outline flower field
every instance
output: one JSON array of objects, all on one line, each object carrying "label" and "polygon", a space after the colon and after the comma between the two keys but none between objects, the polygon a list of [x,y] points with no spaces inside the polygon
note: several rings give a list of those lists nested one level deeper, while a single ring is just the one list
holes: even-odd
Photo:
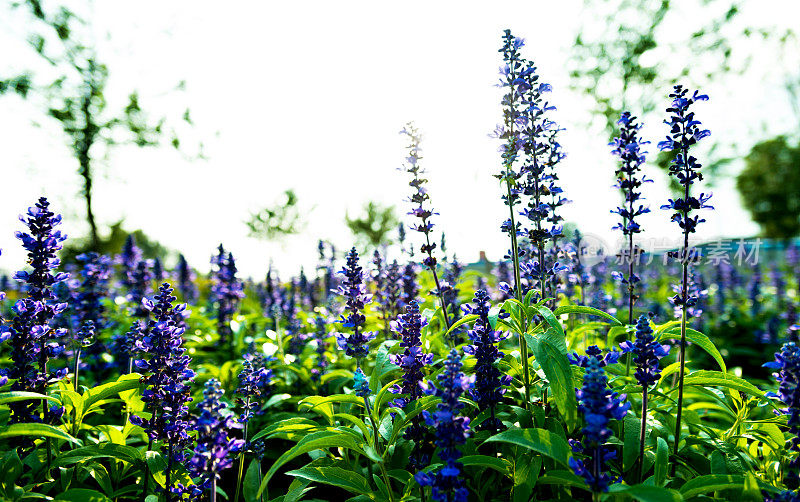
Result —
[{"label": "flower field", "polygon": [[[714,210],[695,146],[712,133],[702,126],[705,94],[679,85],[663,91],[663,138],[642,138],[636,109],[622,113],[609,154],[615,157],[620,206],[605,208],[615,214],[622,250],[599,254],[577,230],[565,232],[560,208],[571,201],[558,176],[565,153],[559,141],[558,110],[522,39],[505,31],[498,54],[501,123],[495,131],[500,154],[490,179],[508,218],[475,238],[503,240],[509,251],[500,262],[460,263],[438,238],[436,193],[428,191],[421,133],[411,122],[400,131],[409,146],[401,163],[409,194],[398,245],[340,251],[319,240],[319,258],[294,277],[245,278],[223,244],[211,251],[211,274],[199,274],[184,258],[146,257],[132,235],[113,257],[87,251],[73,260],[58,259],[68,237],[60,231],[62,209],[42,197],[23,213],[16,237],[27,253],[27,263],[0,262],[2,268],[19,270],[3,284],[0,343],[0,495],[2,500],[127,501],[229,500],[234,501],[561,501],[800,500],[800,355],[797,310],[800,300],[800,249],[790,242],[768,247],[759,242],[705,242],[703,215]],[[670,157],[669,175],[681,190],[670,200],[649,199],[646,171],[657,149]],[[675,247],[657,252],[641,243],[641,215],[651,211],[673,222]],[[3,248],[12,247],[11,236],[0,236]]]}]

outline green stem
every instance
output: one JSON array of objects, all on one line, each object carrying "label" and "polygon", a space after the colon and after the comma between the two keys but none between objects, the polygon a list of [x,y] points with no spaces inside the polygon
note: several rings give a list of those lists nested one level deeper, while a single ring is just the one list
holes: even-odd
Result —
[{"label": "green stem", "polygon": [[[368,418],[372,426],[374,438],[375,449],[378,455],[382,457],[380,449],[379,434],[378,427],[370,412],[370,406],[367,396],[363,396],[365,408],[365,418]],[[394,502],[394,494],[382,459],[379,465],[380,472],[388,492],[390,502]]]},{"label": "green stem", "polygon": [[[237,482],[236,486],[235,495],[233,502],[238,502],[241,489],[243,475],[245,456],[245,448],[243,447],[239,454],[239,462]],[[247,438],[248,422],[245,422],[243,428],[243,439],[247,444]],[[245,409],[248,409],[250,400],[250,397],[248,396],[245,402]]]},{"label": "green stem", "polygon": [[640,443],[639,459],[638,480],[641,484],[643,480],[644,470],[644,460],[645,442],[647,422],[648,394],[648,389],[646,385],[641,388],[643,392],[642,397],[642,416],[641,420]]},{"label": "green stem", "polygon": [[[517,237],[516,232],[516,224],[512,200],[512,193],[511,180],[507,176],[506,180],[507,190],[507,198],[510,211],[511,231],[510,229],[512,252],[512,259],[515,287],[515,295],[517,300],[522,303],[523,297],[521,287],[521,279]],[[525,400],[525,409],[530,411],[530,378],[528,362],[528,347],[525,339],[524,332],[518,333],[518,342],[520,347],[521,361],[523,369],[523,377]]]}]

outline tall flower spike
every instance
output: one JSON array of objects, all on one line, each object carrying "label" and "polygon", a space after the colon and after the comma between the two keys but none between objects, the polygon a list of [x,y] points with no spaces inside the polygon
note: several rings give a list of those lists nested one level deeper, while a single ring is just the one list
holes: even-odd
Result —
[{"label": "tall flower spike", "polygon": [[640,280],[635,271],[635,264],[638,260],[638,250],[634,243],[634,235],[640,233],[641,229],[637,217],[650,212],[649,208],[641,203],[642,199],[641,188],[644,183],[653,181],[641,174],[641,168],[645,160],[646,151],[642,151],[642,146],[650,143],[641,139],[639,133],[642,125],[636,122],[637,118],[627,111],[621,115],[617,123],[619,127],[619,135],[609,144],[613,146],[612,154],[619,157],[620,165],[615,171],[617,179],[615,186],[622,192],[624,203],[611,212],[619,215],[621,221],[616,224],[612,229],[621,231],[627,242],[627,249],[621,253],[623,263],[628,265],[627,275],[622,275],[621,282],[627,286],[629,313],[629,324],[633,324],[634,315],[633,307],[637,298],[636,291],[636,285]]},{"label": "tall flower spike", "polygon": [[235,392],[237,399],[237,404],[241,407],[242,412],[239,418],[240,422],[245,423],[251,420],[253,416],[258,415],[261,405],[259,399],[267,393],[273,376],[273,371],[263,366],[265,360],[260,360],[249,354],[244,357],[242,364],[242,369],[238,376],[239,378],[239,385]]},{"label": "tall flower spike", "polygon": [[462,361],[454,348],[446,358],[444,371],[437,377],[440,387],[429,386],[428,393],[436,396],[442,399],[434,413],[423,412],[427,424],[435,428],[435,443],[439,450],[438,456],[445,465],[433,473],[417,472],[414,477],[421,486],[432,486],[432,500],[438,502],[467,502],[468,491],[460,475],[463,465],[458,460],[462,455],[458,447],[466,442],[466,438],[470,435],[469,426],[470,419],[459,415],[460,410],[465,406],[458,399],[471,388],[472,380],[461,373]]},{"label": "tall flower spike", "polygon": [[[418,303],[413,300],[405,307],[405,313],[400,315],[393,325],[393,330],[401,337],[400,346],[403,350],[400,354],[393,356],[392,360],[402,371],[402,383],[391,388],[393,393],[402,394],[402,396],[394,400],[393,405],[398,407],[403,408],[421,398],[424,394],[423,385],[423,368],[432,362],[432,354],[422,353],[421,330],[428,322],[421,316]],[[429,465],[432,452],[429,430],[425,427],[421,415],[416,415],[405,431],[403,437],[407,440],[415,442],[409,457],[408,467],[415,472]]]},{"label": "tall flower spike", "polygon": [[136,341],[136,350],[142,353],[143,357],[134,361],[135,367],[143,373],[141,380],[145,387],[142,398],[152,415],[149,419],[131,415],[130,421],[134,424],[142,426],[152,440],[163,440],[175,446],[177,452],[183,451],[180,446],[188,443],[189,438],[186,432],[188,425],[187,418],[188,408],[185,404],[191,401],[189,385],[196,374],[189,367],[191,358],[185,354],[182,336],[186,329],[178,325],[187,313],[186,304],[172,305],[176,299],[172,294],[172,287],[164,282],[153,300],[145,299],[143,303],[153,316],[141,338]]},{"label": "tall flower spike", "polygon": [[464,348],[465,353],[473,355],[477,360],[474,370],[475,378],[475,383],[470,392],[471,397],[475,400],[480,410],[490,410],[490,417],[483,421],[476,429],[481,430],[488,430],[494,433],[505,428],[501,421],[495,416],[496,406],[500,404],[505,391],[503,387],[509,385],[513,379],[508,375],[503,375],[497,368],[495,363],[503,357],[503,353],[497,349],[496,344],[505,338],[502,332],[494,330],[490,324],[489,315],[491,303],[488,293],[484,290],[477,290],[471,304],[462,307],[466,314],[478,316],[471,330],[467,333],[472,344]]},{"label": "tall flower spike", "polygon": [[638,320],[636,325],[635,342],[625,341],[619,344],[623,353],[630,353],[634,355],[633,362],[636,366],[636,370],[634,376],[641,387],[648,387],[657,382],[660,378],[659,360],[670,353],[670,346],[661,344],[656,341],[647,315],[641,315]]},{"label": "tall flower spike", "polygon": [[[701,165],[694,156],[689,156],[689,149],[699,141],[710,135],[710,131],[699,128],[701,124],[690,109],[695,102],[708,100],[708,96],[700,94],[696,90],[689,96],[689,91],[677,84],[670,95],[672,99],[671,106],[666,109],[670,116],[665,122],[670,128],[670,132],[666,139],[658,144],[659,150],[675,152],[675,156],[669,167],[669,175],[675,177],[683,189],[683,197],[669,200],[668,204],[661,206],[662,209],[673,211],[672,218],[682,229],[683,241],[681,251],[676,255],[681,259],[682,269],[681,290],[671,299],[672,303],[682,308],[680,348],[679,359],[680,363],[678,389],[677,411],[673,450],[675,457],[678,453],[680,444],[683,405],[685,365],[686,329],[688,309],[697,302],[697,297],[689,292],[689,263],[693,256],[689,246],[689,236],[696,231],[697,225],[704,220],[690,214],[694,211],[705,208],[714,209],[707,203],[712,194],[702,193],[697,197],[691,195],[691,186],[696,182],[702,180]],[[673,463],[673,474],[678,463]]]},{"label": "tall flower spike", "polygon": [[546,92],[551,92],[551,85],[539,82],[536,66],[531,62],[527,62],[520,74],[520,88],[521,100],[524,105],[521,130],[522,146],[525,155],[522,170],[526,177],[521,190],[528,199],[527,207],[520,214],[528,219],[530,226],[526,233],[531,246],[529,258],[526,263],[520,265],[522,276],[527,279],[527,290],[534,289],[541,299],[554,296],[554,291],[549,287],[558,273],[565,268],[553,260],[548,260],[545,247],[561,234],[561,226],[551,222],[559,220],[551,211],[551,206],[546,199],[553,176],[547,171],[552,159],[554,166],[558,157],[551,159],[550,154],[551,147],[560,149],[556,141],[552,146],[547,140],[557,127],[555,123],[547,117],[547,113],[556,109],[543,99]]},{"label": "tall flower spike", "polygon": [[192,493],[200,497],[205,492],[213,490],[220,476],[220,472],[230,467],[233,462],[233,455],[241,450],[244,445],[244,441],[239,439],[230,439],[228,435],[229,431],[241,427],[235,420],[226,403],[222,401],[224,393],[218,380],[210,379],[206,384],[203,392],[204,398],[197,406],[198,414],[192,421],[192,430],[197,431],[197,444],[188,463],[190,470],[194,476],[199,477],[199,481],[192,489]]},{"label": "tall flower spike", "polygon": [[179,291],[184,302],[193,303],[197,300],[198,294],[197,288],[194,282],[196,277],[192,269],[183,255],[181,254],[179,257],[177,266],[175,272]]},{"label": "tall flower spike", "polygon": [[[26,297],[17,301],[12,308],[13,317],[9,326],[0,327],[0,341],[8,340],[11,347],[10,355],[13,363],[10,368],[4,368],[0,374],[4,378],[16,380],[11,386],[11,391],[26,391],[44,394],[48,384],[66,376],[66,368],[53,372],[48,372],[47,365],[49,359],[59,354],[64,349],[57,341],[64,338],[65,330],[54,328],[55,318],[67,308],[67,303],[59,303],[52,287],[68,279],[67,273],[53,273],[60,263],[56,255],[66,237],[54,228],[61,223],[61,216],[50,211],[47,199],[43,197],[19,219],[28,226],[28,232],[15,232],[27,252],[30,271],[18,271],[13,278],[23,284]],[[25,401],[8,404],[11,411],[10,423],[41,421],[36,410],[38,401]],[[60,415],[63,408],[45,409],[45,420]]]},{"label": "tall flower spike", "polygon": [[437,246],[435,242],[431,242],[431,234],[434,226],[430,219],[436,213],[429,206],[430,198],[425,187],[427,179],[423,178],[425,171],[418,163],[422,157],[420,148],[421,136],[418,130],[412,123],[408,123],[400,132],[409,137],[408,154],[406,160],[405,171],[411,175],[412,179],[409,184],[414,189],[409,200],[414,207],[408,214],[417,218],[419,222],[410,226],[410,228],[424,235],[425,243],[420,247],[420,251],[426,256],[421,263],[430,270],[433,276],[436,289],[433,293],[439,297],[447,330],[450,326],[450,318],[446,308],[446,303],[444,297],[444,291],[437,272],[437,259],[432,255]]},{"label": "tall flower spike", "polygon": [[326,318],[322,315],[317,315],[314,319],[314,332],[315,350],[317,357],[316,366],[312,370],[312,378],[318,381],[330,365],[330,361],[328,355],[328,350],[329,346],[328,339],[329,336]]},{"label": "tall flower spike", "polygon": [[344,279],[338,289],[338,293],[346,298],[345,310],[347,314],[342,313],[339,323],[345,328],[350,328],[353,332],[348,335],[344,333],[336,333],[336,337],[339,348],[345,351],[348,356],[356,358],[358,367],[360,367],[361,359],[367,356],[369,352],[369,341],[374,338],[374,333],[365,332],[363,329],[366,319],[362,312],[366,304],[371,301],[371,295],[367,294],[363,283],[363,269],[358,265],[359,256],[354,246],[347,255],[346,265],[340,272]]},{"label": "tall flower spike", "polygon": [[790,490],[797,490],[800,486],[800,454],[800,395],[800,347],[792,341],[783,345],[780,352],[775,354],[775,361],[763,364],[763,366],[777,371],[773,375],[779,383],[778,394],[768,394],[779,398],[787,407],[780,412],[788,417],[787,426],[792,437],[787,443],[787,448],[795,455],[784,468],[784,483]]},{"label": "tall flower spike", "polygon": [[150,265],[143,257],[141,249],[136,244],[133,235],[128,235],[121,252],[117,257],[116,261],[120,266],[121,279],[120,284],[131,306],[131,315],[144,320],[149,314],[142,304],[142,299],[149,295],[151,291],[151,284],[153,277]]},{"label": "tall flower spike", "polygon": [[211,295],[214,300],[217,312],[217,329],[220,339],[220,344],[224,347],[228,347],[230,352],[233,352],[233,332],[230,324],[234,314],[238,311],[241,300],[244,296],[243,285],[237,276],[237,270],[232,253],[227,252],[220,243],[217,255],[213,257],[211,262],[214,269],[211,290]]},{"label": "tall flower spike", "polygon": [[611,420],[622,420],[626,415],[631,403],[624,402],[626,395],[620,396],[608,389],[606,375],[597,358],[590,357],[581,389],[575,389],[579,403],[578,410],[584,417],[586,425],[582,430],[583,440],[579,443],[574,443],[573,449],[582,452],[588,457],[582,460],[572,457],[569,461],[574,473],[584,478],[592,493],[603,493],[608,491],[609,485],[615,481],[607,472],[603,472],[605,463],[614,457],[616,453],[605,445],[614,432],[608,427]]},{"label": "tall flower spike", "polygon": [[[108,287],[111,271],[111,258],[92,252],[77,255],[77,260],[83,265],[79,272],[80,278],[72,293],[72,309],[74,313],[73,327],[81,326],[90,320],[96,329],[101,330],[105,327],[105,308],[102,302],[109,294]],[[106,366],[102,358],[107,349],[107,345],[98,339],[86,349],[86,358],[91,368],[98,370]]]},{"label": "tall flower spike", "polygon": [[423,393],[422,384],[424,376],[422,369],[432,362],[433,354],[422,353],[421,330],[427,324],[427,320],[422,317],[417,303],[413,300],[393,324],[393,328],[400,336],[401,341],[399,345],[403,350],[400,354],[393,356],[392,362],[402,370],[402,383],[394,387],[393,392],[404,395],[394,400],[394,405],[401,408],[422,397]]},{"label": "tall flower spike", "polygon": [[660,379],[659,361],[669,353],[671,346],[659,344],[655,339],[648,316],[643,315],[637,320],[635,342],[625,341],[619,344],[624,353],[628,353],[634,356],[633,363],[637,366],[634,376],[642,388],[642,402],[639,454],[639,476],[641,480],[643,473],[643,463],[647,425],[648,395],[649,387]]},{"label": "tall flower spike", "polygon": [[592,345],[587,348],[584,355],[579,355],[575,352],[568,354],[567,356],[570,363],[579,367],[586,368],[589,366],[589,359],[595,359],[599,362],[599,367],[604,367],[608,365],[617,363],[621,355],[620,351],[614,350],[608,350],[604,356],[602,350],[596,345]]}]

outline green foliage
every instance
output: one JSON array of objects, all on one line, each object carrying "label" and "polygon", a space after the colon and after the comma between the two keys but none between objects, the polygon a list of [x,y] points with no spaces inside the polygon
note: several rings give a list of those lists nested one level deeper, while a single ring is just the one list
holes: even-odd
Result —
[{"label": "green foliage", "polygon": [[377,248],[384,245],[389,245],[392,241],[388,236],[396,229],[399,222],[395,214],[394,206],[384,206],[376,202],[368,201],[364,206],[360,215],[353,218],[346,216],[346,224],[355,237],[363,244],[371,248]]},{"label": "green foliage", "polygon": [[786,137],[780,136],[755,145],[745,159],[746,165],[736,179],[736,186],[741,196],[744,207],[749,211],[753,220],[760,225],[763,235],[769,238],[786,239],[800,235],[800,144],[791,147]]},{"label": "green foliage", "polygon": [[301,231],[304,225],[298,203],[298,198],[294,190],[286,190],[283,195],[283,199],[271,207],[262,209],[252,214],[246,223],[251,237],[267,240],[279,240],[285,237],[296,234]]}]

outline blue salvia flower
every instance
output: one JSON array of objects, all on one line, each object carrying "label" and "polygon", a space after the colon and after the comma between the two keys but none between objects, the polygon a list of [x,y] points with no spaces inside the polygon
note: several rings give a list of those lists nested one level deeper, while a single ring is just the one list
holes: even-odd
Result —
[{"label": "blue salvia flower", "polygon": [[[460,318],[459,314],[460,310],[458,300],[458,290],[457,286],[463,270],[463,266],[458,261],[455,255],[447,268],[444,269],[443,278],[441,285],[445,307],[451,314],[451,324],[455,324]],[[457,327],[448,335],[456,346],[462,342],[462,334],[465,328]]]},{"label": "blue salvia flower", "polygon": [[[79,272],[80,279],[77,285],[73,288],[71,305],[74,316],[73,327],[83,326],[86,322],[91,321],[96,329],[101,330],[106,326],[105,316],[105,308],[102,302],[109,296],[108,285],[111,272],[111,258],[92,252],[77,255],[77,260],[83,264]],[[107,350],[106,344],[98,339],[86,350],[86,358],[90,367],[99,370],[107,365],[101,358]]]},{"label": "blue salvia flower", "polygon": [[639,252],[634,243],[634,236],[641,232],[641,227],[636,218],[651,211],[642,202],[641,188],[643,184],[652,181],[640,172],[647,153],[641,147],[650,143],[641,139],[639,132],[642,126],[630,112],[626,111],[621,116],[617,123],[619,127],[619,135],[609,144],[613,146],[612,154],[619,157],[620,165],[615,171],[617,179],[614,187],[621,191],[624,199],[624,204],[611,211],[620,216],[620,221],[614,226],[612,230],[620,230],[627,242],[627,249],[622,251],[623,263],[627,263],[628,267],[627,274],[620,274],[621,281],[627,288],[629,307],[629,324],[633,324],[633,306],[637,298],[636,287],[640,280],[639,276],[635,272],[635,266]]},{"label": "blue salvia flower", "polygon": [[374,284],[374,288],[375,293],[373,297],[377,302],[380,313],[380,317],[383,323],[383,333],[386,337],[389,332],[390,315],[386,288],[387,282],[386,273],[386,269],[383,258],[377,248],[373,254],[373,258],[372,262],[374,267],[372,271],[371,277]]},{"label": "blue salvia flower", "polygon": [[114,361],[112,365],[122,372],[131,373],[133,366],[133,355],[137,350],[137,342],[142,339],[146,326],[141,320],[134,320],[128,332],[121,334],[112,336],[109,351],[113,356]]},{"label": "blue salvia flower", "polygon": [[[544,100],[544,94],[551,91],[551,85],[540,82],[533,62],[525,62],[525,66],[519,76],[523,83],[521,92],[524,108],[521,116],[523,125],[521,129],[522,146],[525,156],[521,172],[525,174],[525,180],[522,191],[528,198],[527,206],[520,214],[528,219],[530,226],[526,232],[531,248],[527,262],[521,264],[521,274],[527,281],[526,290],[536,289],[538,298],[554,296],[554,291],[548,287],[565,267],[554,260],[548,260],[545,250],[548,243],[556,240],[561,234],[561,226],[557,224],[560,218],[552,214],[551,206],[545,198],[549,191],[554,175],[548,171],[551,161],[550,151],[554,148],[560,148],[556,141],[551,145],[548,138],[557,127],[555,123],[546,117],[546,113],[556,109]],[[552,158],[553,166],[561,154]]]},{"label": "blue salvia flower", "polygon": [[605,445],[614,432],[608,427],[611,420],[622,420],[626,415],[631,403],[624,402],[626,395],[620,396],[608,389],[606,375],[597,358],[590,356],[581,389],[576,389],[576,394],[579,402],[578,411],[583,415],[586,425],[582,430],[583,440],[579,443],[573,442],[573,450],[582,452],[588,457],[582,460],[573,457],[568,461],[575,474],[582,476],[593,493],[607,492],[610,484],[614,482],[614,478],[604,471],[605,463],[615,457],[615,452]]},{"label": "blue salvia flower", "polygon": [[409,122],[400,132],[408,137],[410,142],[407,148],[408,154],[406,160],[405,171],[413,176],[409,184],[414,190],[409,200],[414,207],[409,213],[420,221],[410,226],[410,228],[424,235],[425,243],[420,247],[420,251],[426,256],[421,263],[430,270],[433,276],[436,288],[434,292],[439,298],[447,330],[450,326],[450,317],[445,303],[443,286],[440,282],[437,270],[437,259],[432,255],[437,246],[436,242],[431,242],[431,235],[434,225],[430,220],[431,216],[436,215],[432,208],[428,207],[430,198],[425,187],[427,179],[423,178],[425,171],[418,163],[422,157],[420,148],[421,136],[417,128]]},{"label": "blue salvia flower", "polygon": [[405,307],[405,313],[401,314],[393,324],[394,331],[398,333],[400,340],[399,346],[404,350],[400,353],[392,357],[392,362],[402,370],[402,383],[394,387],[393,392],[403,395],[392,402],[399,408],[403,408],[412,402],[422,397],[423,393],[422,383],[424,375],[422,369],[432,362],[432,354],[423,354],[421,339],[421,329],[427,325],[427,320],[421,316],[419,306],[415,300]]},{"label": "blue salvia flower", "polygon": [[310,335],[304,331],[304,327],[298,316],[299,310],[298,306],[299,300],[299,288],[297,283],[293,280],[285,298],[284,307],[284,330],[289,340],[288,353],[297,356],[301,355],[307,344]]},{"label": "blue salvia flower", "polygon": [[344,333],[336,333],[337,344],[348,356],[356,358],[357,364],[360,368],[361,359],[367,356],[369,352],[369,341],[374,338],[374,333],[367,332],[363,329],[366,319],[362,312],[366,304],[371,301],[371,295],[367,294],[363,283],[363,271],[358,262],[359,256],[354,246],[347,256],[346,265],[340,272],[344,279],[338,289],[338,293],[346,298],[345,308],[347,316],[343,312],[339,321],[343,328],[350,328],[353,332],[348,335]]},{"label": "blue salvia flower", "polygon": [[193,303],[197,301],[198,297],[198,291],[194,281],[196,280],[195,274],[183,255],[179,255],[177,266],[175,272],[178,285],[177,286],[178,291],[181,293],[182,300],[188,303]]},{"label": "blue salvia flower", "polygon": [[800,495],[797,491],[786,490],[776,493],[768,493],[764,491],[762,493],[764,496],[764,502],[800,502]]},{"label": "blue salvia flower", "polygon": [[402,301],[403,273],[396,259],[386,267],[386,274],[385,293],[383,299],[386,305],[386,309],[390,319],[394,319],[402,312],[401,305]]},{"label": "blue salvia flower", "polygon": [[402,287],[400,307],[403,307],[407,305],[412,301],[418,300],[419,292],[417,280],[417,273],[415,265],[413,262],[408,262],[403,269],[401,281]]},{"label": "blue salvia flower", "polygon": [[461,372],[462,362],[457,352],[454,348],[446,358],[444,371],[438,377],[439,389],[430,384],[427,392],[442,399],[434,413],[423,411],[426,423],[435,429],[435,444],[439,449],[438,456],[445,465],[434,472],[417,472],[414,477],[420,486],[431,486],[432,500],[439,502],[467,502],[468,491],[461,476],[463,465],[458,460],[462,455],[458,447],[464,444],[470,434],[469,425],[470,419],[458,414],[464,406],[458,399],[471,388],[472,381]]},{"label": "blue salvia flower", "polygon": [[621,355],[621,352],[614,350],[609,350],[604,356],[602,350],[596,345],[592,345],[587,348],[584,355],[579,355],[575,352],[568,354],[567,356],[570,363],[579,367],[585,368],[589,367],[590,359],[596,360],[601,368],[611,364],[617,363]]},{"label": "blue salvia flower", "polygon": [[[67,368],[48,373],[47,366],[48,360],[62,352],[64,348],[56,341],[64,338],[65,330],[53,328],[56,317],[67,308],[67,304],[58,302],[52,288],[68,278],[67,273],[53,273],[61,261],[55,256],[66,236],[54,228],[61,223],[61,216],[50,211],[47,199],[43,197],[19,219],[28,226],[29,232],[16,232],[16,237],[21,240],[24,248],[27,252],[30,271],[18,271],[14,277],[22,285],[26,296],[16,302],[12,308],[13,317],[9,325],[0,328],[0,342],[8,341],[11,346],[10,354],[12,365],[1,370],[2,378],[15,380],[10,390],[35,392],[45,394],[47,385],[65,377]],[[42,422],[36,410],[39,403],[35,401],[9,403],[11,414],[8,423],[33,422]],[[57,406],[45,411],[45,420],[60,416],[64,409]]]},{"label": "blue salvia flower", "polygon": [[641,387],[648,387],[659,381],[660,377],[659,360],[670,353],[670,346],[661,344],[655,340],[648,316],[642,314],[637,321],[634,341],[625,341],[619,344],[623,353],[631,353],[633,356],[633,362],[636,366],[636,370],[634,376]]},{"label": "blue salvia flower", "polygon": [[774,376],[779,383],[778,394],[769,393],[770,396],[778,397],[787,407],[780,412],[788,417],[787,426],[792,437],[787,443],[787,449],[794,453],[794,457],[784,468],[784,483],[790,490],[797,490],[800,486],[800,455],[796,455],[800,452],[800,410],[800,347],[792,341],[783,345],[780,352],[775,354],[775,361],[766,363],[762,366],[775,370]]},{"label": "blue salvia flower", "polygon": [[232,351],[233,337],[233,332],[230,324],[234,315],[238,311],[241,300],[244,296],[243,285],[237,276],[237,270],[233,255],[225,250],[221,243],[218,248],[217,255],[212,258],[213,274],[211,293],[216,308],[217,328],[220,339],[220,343],[224,346],[230,346]]},{"label": "blue salvia flower", "polygon": [[400,222],[397,229],[398,237],[398,242],[400,246],[402,252],[405,253],[406,251],[405,246],[406,234],[405,225],[401,222]]},{"label": "blue salvia flower", "polygon": [[489,318],[491,303],[489,295],[485,290],[477,290],[471,304],[462,307],[466,315],[478,315],[472,329],[468,331],[468,336],[472,344],[464,348],[465,353],[473,355],[477,360],[474,368],[475,382],[470,392],[471,397],[475,400],[480,410],[490,410],[490,417],[483,421],[476,429],[481,430],[488,430],[493,433],[505,429],[504,424],[495,416],[496,406],[502,402],[502,397],[505,392],[504,386],[510,385],[512,378],[508,375],[503,375],[495,365],[504,355],[495,345],[506,337],[503,333],[492,328]]},{"label": "blue salvia flower", "polygon": [[493,274],[497,280],[497,288],[493,293],[494,299],[499,302],[512,298],[514,295],[513,287],[514,279],[512,270],[509,267],[509,263],[505,260],[499,260],[493,270]]},{"label": "blue salvia flower", "polygon": [[360,367],[355,369],[354,376],[354,383],[353,388],[355,395],[365,398],[369,396],[370,394],[369,382],[368,379]]},{"label": "blue salvia flower", "polygon": [[79,274],[80,280],[72,297],[72,308],[76,317],[75,325],[79,326],[88,321],[92,321],[96,327],[101,328],[105,325],[104,315],[106,310],[101,301],[108,297],[108,283],[110,276],[111,260],[107,257],[91,251],[77,256],[77,260],[82,264]]},{"label": "blue salvia flower", "polygon": [[775,292],[775,297],[777,301],[777,305],[779,309],[783,309],[786,298],[786,283],[783,277],[783,273],[774,265],[770,268],[770,276]]},{"label": "blue salvia flower", "polygon": [[[427,320],[421,316],[417,302],[413,300],[405,307],[405,313],[401,314],[393,324],[393,329],[400,337],[400,347],[404,350],[400,354],[393,356],[392,360],[402,371],[402,384],[394,387],[391,391],[403,395],[393,401],[393,405],[399,408],[403,408],[421,398],[424,394],[423,385],[423,368],[432,362],[432,354],[426,354],[422,352],[421,343],[421,329],[427,324]],[[420,470],[429,464],[432,452],[432,446],[428,429],[424,425],[422,417],[417,414],[404,432],[404,438],[415,443],[409,457],[408,467],[414,471]]]},{"label": "blue salvia flower", "polygon": [[748,288],[748,297],[751,303],[751,315],[755,317],[761,312],[761,294],[763,278],[760,267],[756,264]]},{"label": "blue salvia flower", "polygon": [[330,361],[328,355],[329,344],[327,340],[329,335],[328,331],[327,322],[323,315],[317,315],[314,320],[314,331],[313,336],[315,343],[315,350],[317,357],[316,366],[311,370],[312,378],[317,381],[323,376],[330,365]]},{"label": "blue salvia flower", "polygon": [[244,441],[239,439],[231,439],[227,436],[232,429],[242,428],[228,408],[227,404],[221,400],[224,394],[217,379],[211,379],[206,382],[203,393],[204,399],[197,404],[197,416],[192,420],[191,429],[197,432],[197,444],[188,462],[188,466],[193,476],[199,478],[191,489],[193,495],[200,497],[209,491],[215,490],[216,484],[220,477],[220,472],[228,468],[232,465],[234,457],[244,446]]},{"label": "blue salvia flower", "polygon": [[153,316],[141,338],[135,341],[137,351],[141,352],[143,357],[134,361],[135,367],[143,373],[140,381],[146,386],[141,396],[152,416],[148,419],[133,415],[130,419],[131,423],[143,427],[153,441],[162,440],[169,443],[174,449],[175,459],[179,460],[183,445],[188,444],[187,423],[188,409],[186,403],[191,402],[190,385],[196,373],[189,366],[191,359],[185,352],[182,336],[186,329],[179,326],[187,312],[186,304],[172,305],[176,298],[172,295],[173,289],[169,284],[163,283],[153,300],[145,299],[143,303],[145,307]]},{"label": "blue salvia flower", "polygon": [[519,76],[523,71],[523,62],[519,51],[524,45],[524,40],[513,36],[509,30],[504,30],[502,47],[499,51],[503,56],[504,65],[500,70],[500,80],[498,86],[505,90],[501,102],[503,113],[503,124],[497,126],[493,136],[503,141],[500,149],[502,160],[502,170],[494,176],[506,185],[502,199],[509,210],[509,216],[500,226],[501,232],[509,234],[511,249],[508,256],[512,259],[513,278],[511,286],[521,299],[520,257],[521,251],[517,238],[524,235],[520,223],[516,220],[517,206],[521,201],[521,191],[520,180],[524,174],[523,170],[516,167],[523,141],[521,131],[524,121],[522,110],[524,106],[522,94],[527,87],[526,81]]},{"label": "blue salvia flower", "polygon": [[691,187],[694,183],[702,180],[701,165],[694,156],[689,155],[689,149],[702,139],[710,135],[710,131],[699,128],[701,124],[690,109],[695,102],[708,100],[708,96],[700,94],[696,91],[690,96],[689,91],[677,84],[670,96],[672,103],[666,110],[671,116],[664,122],[671,127],[667,139],[658,144],[659,150],[677,152],[669,167],[669,174],[677,179],[683,190],[683,196],[670,200],[661,209],[673,211],[671,220],[677,223],[682,231],[683,241],[681,250],[671,256],[678,256],[682,264],[682,274],[681,289],[671,300],[672,304],[682,308],[681,335],[678,357],[680,361],[676,424],[674,438],[674,453],[677,457],[680,442],[684,389],[687,310],[697,302],[698,297],[690,292],[688,278],[689,264],[695,257],[689,246],[689,236],[696,231],[697,225],[703,221],[699,216],[692,216],[693,212],[705,208],[714,209],[706,203],[710,200],[711,194],[700,193],[698,197],[691,195]]},{"label": "blue salvia flower", "polygon": [[242,369],[239,375],[239,385],[234,393],[237,395],[237,404],[243,409],[238,421],[245,423],[251,420],[253,416],[258,415],[261,405],[259,398],[265,396],[271,384],[273,375],[273,371],[265,367],[266,359],[254,357],[253,354],[249,354],[244,357],[242,364]]},{"label": "blue salvia flower", "polygon": [[89,347],[95,343],[95,326],[93,320],[86,320],[83,324],[80,329],[73,337],[71,343],[74,355],[74,363],[73,367],[74,375],[74,388],[77,393],[79,386],[79,375],[81,351],[85,348]]},{"label": "blue salvia flower", "polygon": [[681,85],[676,85],[670,96],[673,100],[670,107],[665,111],[672,114],[665,123],[670,126],[670,135],[657,145],[661,151],[677,151],[676,155],[669,167],[669,174],[677,179],[678,183],[684,188],[684,194],[682,198],[671,199],[662,209],[674,211],[672,220],[678,223],[687,240],[689,234],[696,232],[696,228],[699,223],[705,221],[696,216],[690,216],[693,211],[705,208],[714,209],[706,203],[712,198],[710,193],[701,193],[698,197],[690,196],[690,186],[704,178],[699,171],[702,166],[695,157],[689,155],[689,148],[702,139],[710,135],[710,131],[700,129],[701,123],[695,119],[694,112],[690,110],[691,105],[698,101],[708,100],[708,96],[699,94],[697,90],[688,98],[688,89],[684,89]]},{"label": "blue salvia flower", "polygon": [[166,277],[164,270],[163,265],[159,257],[155,257],[152,261],[152,272],[153,280],[159,282],[165,279]]},{"label": "blue salvia flower", "polygon": [[142,304],[142,300],[150,294],[153,277],[150,264],[142,256],[142,251],[136,244],[133,235],[129,235],[126,240],[121,253],[117,258],[117,263],[121,264],[121,285],[131,306],[131,315],[141,319],[147,319],[148,313]]}]

